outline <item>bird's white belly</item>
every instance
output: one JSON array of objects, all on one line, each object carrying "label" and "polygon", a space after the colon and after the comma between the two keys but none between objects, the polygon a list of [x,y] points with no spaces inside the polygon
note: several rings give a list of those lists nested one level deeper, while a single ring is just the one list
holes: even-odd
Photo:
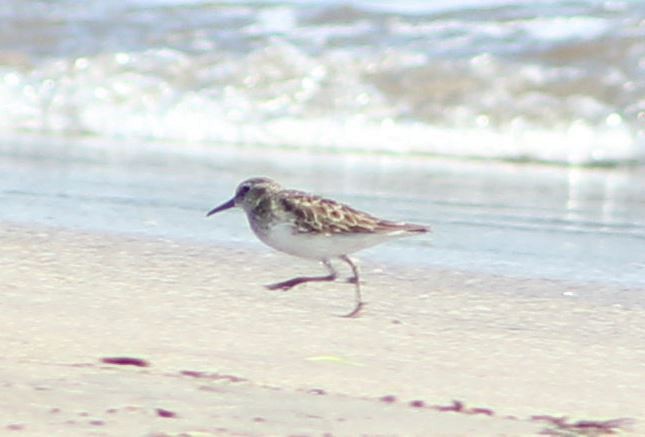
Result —
[{"label": "bird's white belly", "polygon": [[282,252],[307,259],[323,260],[349,254],[381,242],[385,239],[382,235],[366,234],[344,235],[331,235],[311,233],[294,233],[294,227],[288,224],[278,224],[266,229],[252,227],[258,238],[271,247]]}]

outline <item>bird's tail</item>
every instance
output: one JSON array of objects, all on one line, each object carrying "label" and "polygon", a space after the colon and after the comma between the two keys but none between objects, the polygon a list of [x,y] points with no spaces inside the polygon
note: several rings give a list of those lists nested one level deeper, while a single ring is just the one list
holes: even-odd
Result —
[{"label": "bird's tail", "polygon": [[428,226],[413,224],[404,223],[403,226],[406,231],[410,233],[424,233],[431,232],[431,228]]},{"label": "bird's tail", "polygon": [[414,224],[400,222],[382,221],[379,224],[379,228],[384,231],[389,231],[397,234],[402,233],[424,233],[431,232],[431,228],[429,226]]}]

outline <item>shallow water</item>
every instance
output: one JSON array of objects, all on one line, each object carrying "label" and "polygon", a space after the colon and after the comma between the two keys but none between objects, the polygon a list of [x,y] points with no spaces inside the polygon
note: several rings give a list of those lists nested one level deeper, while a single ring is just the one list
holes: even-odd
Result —
[{"label": "shallow water", "polygon": [[645,175],[642,170],[582,169],[527,165],[462,163],[432,159],[412,160],[355,156],[290,153],[261,154],[257,149],[222,148],[216,155],[209,146],[188,148],[164,144],[101,143],[94,140],[80,143],[33,138],[4,142],[0,148],[0,194],[3,206],[0,217],[2,221],[139,235],[229,246],[262,247],[252,234],[241,211],[232,211],[206,219],[205,212],[229,198],[240,180],[253,175],[272,176],[287,186],[327,195],[383,217],[432,225],[432,235],[393,241],[361,253],[361,258],[426,266],[524,277],[565,279],[642,286],[645,282],[645,208]]}]

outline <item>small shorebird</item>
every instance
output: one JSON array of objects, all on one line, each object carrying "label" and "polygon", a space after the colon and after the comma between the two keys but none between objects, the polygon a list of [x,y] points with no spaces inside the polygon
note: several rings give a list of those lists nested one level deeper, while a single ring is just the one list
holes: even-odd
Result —
[{"label": "small shorebird", "polygon": [[269,178],[257,177],[246,180],[239,184],[233,198],[207,213],[207,217],[219,212],[235,207],[240,207],[245,211],[251,228],[259,239],[274,249],[302,258],[318,260],[328,269],[329,274],[324,276],[298,277],[266,286],[272,290],[286,290],[303,283],[315,281],[335,281],[338,275],[330,261],[339,258],[351,267],[354,276],[347,281],[355,285],[356,306],[352,311],[343,317],[354,317],[358,315],[364,304],[361,297],[359,274],[357,267],[347,254],[381,243],[387,240],[427,232],[429,227],[380,219],[333,200],[299,191],[283,189],[279,184]]}]

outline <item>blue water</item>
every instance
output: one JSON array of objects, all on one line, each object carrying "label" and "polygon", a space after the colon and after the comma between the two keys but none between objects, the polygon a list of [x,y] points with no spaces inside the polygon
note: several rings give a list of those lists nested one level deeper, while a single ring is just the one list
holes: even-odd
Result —
[{"label": "blue water", "polygon": [[563,279],[638,286],[645,286],[645,174],[642,170],[584,169],[508,164],[465,164],[433,159],[403,160],[280,152],[265,156],[256,149],[225,148],[215,157],[208,147],[185,148],[169,154],[167,144],[139,144],[134,150],[129,143],[65,142],[54,143],[46,138],[3,144],[0,150],[0,199],[3,205],[0,221],[71,228],[234,247],[238,245],[260,251],[269,251],[253,237],[240,210],[205,219],[204,212],[230,198],[239,181],[253,175],[270,175],[286,186],[324,194],[386,218],[429,224],[434,229],[430,237],[399,240],[363,252],[362,258],[443,269],[454,269],[521,277]]}]

